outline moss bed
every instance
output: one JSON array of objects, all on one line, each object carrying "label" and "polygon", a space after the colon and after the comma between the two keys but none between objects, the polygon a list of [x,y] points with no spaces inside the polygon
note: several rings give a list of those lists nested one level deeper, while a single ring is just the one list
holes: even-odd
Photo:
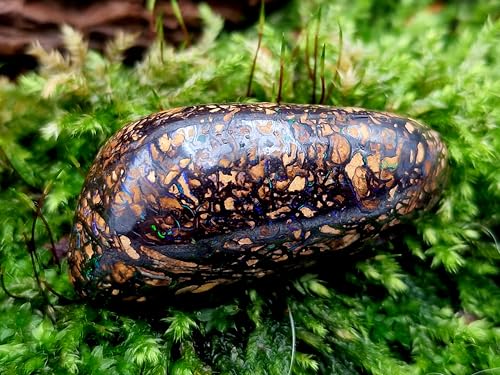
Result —
[{"label": "moss bed", "polygon": [[[201,40],[194,45],[175,50],[158,42],[134,68],[122,64],[122,53],[133,41],[125,34],[109,44],[104,55],[91,50],[75,31],[63,27],[67,55],[32,46],[31,52],[40,61],[40,70],[23,75],[14,83],[0,77],[0,264],[4,287],[0,292],[0,374],[287,374],[293,358],[291,374],[500,374],[500,325],[499,250],[496,237],[500,227],[500,52],[500,5],[494,1],[325,1],[295,1],[266,19],[250,97],[246,96],[249,75],[258,41],[259,24],[241,32],[224,32],[222,21],[206,7],[200,7],[205,25]],[[450,181],[436,210],[406,224],[397,236],[364,249],[362,257],[346,257],[342,266],[282,279],[281,283],[244,287],[223,304],[193,308],[163,307],[156,311],[154,319],[147,311],[137,317],[79,302],[67,277],[67,264],[55,265],[50,248],[50,232],[56,242],[70,233],[74,209],[87,170],[102,143],[125,123],[161,109],[191,104],[214,102],[275,101],[278,96],[280,60],[283,66],[282,101],[312,104],[314,84],[307,67],[313,66],[315,34],[318,38],[316,100],[321,96],[319,77],[324,66],[326,104],[386,110],[417,118],[440,132],[450,151]]]}]

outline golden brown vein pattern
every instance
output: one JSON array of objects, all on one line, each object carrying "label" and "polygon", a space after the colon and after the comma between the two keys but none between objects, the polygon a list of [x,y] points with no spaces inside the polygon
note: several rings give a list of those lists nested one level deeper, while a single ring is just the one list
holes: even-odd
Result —
[{"label": "golden brown vein pattern", "polygon": [[153,291],[162,290],[168,295],[206,292],[219,285],[232,283],[241,279],[260,278],[272,273],[298,267],[324,251],[335,251],[372,237],[414,211],[431,207],[437,201],[445,176],[447,152],[437,133],[413,120],[387,113],[355,108],[336,108],[327,106],[260,103],[254,104],[201,105],[174,109],[152,115],[126,126],[108,141],[99,153],[88,175],[78,203],[69,256],[72,279],[77,289],[83,296],[143,301]]}]

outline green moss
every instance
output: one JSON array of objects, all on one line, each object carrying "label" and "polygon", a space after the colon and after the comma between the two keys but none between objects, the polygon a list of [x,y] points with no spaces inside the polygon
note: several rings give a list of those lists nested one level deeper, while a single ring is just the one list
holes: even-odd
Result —
[{"label": "green moss", "polygon": [[[56,373],[143,374],[286,374],[292,355],[292,331],[296,333],[293,373],[466,374],[489,369],[492,374],[500,368],[500,325],[499,250],[493,234],[500,226],[500,176],[498,172],[500,144],[500,110],[498,105],[500,82],[500,6],[492,1],[434,3],[430,1],[294,1],[267,19],[253,81],[253,97],[246,98],[247,81],[257,43],[257,26],[243,32],[224,33],[221,20],[202,7],[206,29],[199,44],[179,51],[156,44],[141,63],[131,69],[121,64],[121,54],[132,42],[126,35],[109,44],[104,56],[88,49],[77,33],[63,27],[68,53],[67,57],[33,45],[32,52],[41,62],[40,72],[23,75],[17,83],[0,80],[0,266],[7,289],[16,299],[0,290],[0,372],[7,374]],[[159,311],[161,320],[133,318],[67,301],[49,291],[47,285],[65,296],[75,298],[65,269],[51,263],[51,253],[42,245],[50,241],[47,229],[39,219],[33,229],[41,286],[36,283],[26,241],[31,235],[35,202],[47,192],[42,211],[56,240],[70,233],[73,210],[85,174],[102,143],[126,122],[165,108],[196,103],[239,101],[271,101],[276,99],[283,34],[285,43],[283,101],[310,104],[313,85],[307,66],[313,64],[314,35],[321,5],[317,55],[325,47],[324,74],[330,94],[325,103],[389,110],[420,119],[440,131],[450,151],[451,179],[436,213],[420,216],[400,238],[367,250],[367,258],[353,261],[318,276],[306,275],[268,293],[259,288],[238,294],[233,302],[214,308],[190,311],[171,310]],[[316,98],[322,96],[318,80]],[[287,309],[293,317],[293,331]]]}]

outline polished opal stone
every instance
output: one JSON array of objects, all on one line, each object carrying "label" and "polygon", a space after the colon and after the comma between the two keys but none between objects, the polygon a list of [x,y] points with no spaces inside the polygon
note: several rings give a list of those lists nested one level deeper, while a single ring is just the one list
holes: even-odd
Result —
[{"label": "polished opal stone", "polygon": [[70,245],[69,258],[72,280],[81,295],[96,298],[143,301],[154,291],[154,295],[174,295],[213,292],[220,285],[258,278],[277,272],[283,277],[287,270],[299,268],[324,252],[334,252],[374,237],[416,211],[431,208],[438,198],[446,175],[446,148],[435,131],[415,121],[392,114],[361,109],[308,105],[258,104],[203,105],[174,109],[152,115],[126,126],[108,141],[99,153],[88,175],[79,200]]}]

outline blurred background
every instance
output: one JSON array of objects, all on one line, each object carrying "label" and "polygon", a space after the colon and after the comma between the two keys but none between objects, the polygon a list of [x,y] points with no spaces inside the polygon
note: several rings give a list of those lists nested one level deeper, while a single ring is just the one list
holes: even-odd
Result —
[{"label": "blurred background", "polygon": [[[163,32],[165,41],[174,45],[179,45],[190,40],[195,41],[201,31],[201,21],[198,7],[202,0],[182,0],[175,2],[168,0],[39,0],[0,0],[0,74],[14,78],[24,71],[35,68],[37,63],[34,57],[26,53],[27,47],[37,39],[46,50],[62,49],[62,36],[59,28],[65,24],[81,32],[91,48],[102,51],[107,41],[114,39],[121,30],[136,35],[135,43],[125,54],[125,63],[130,64],[140,59],[146,49],[155,39],[159,22],[163,23]],[[209,6],[225,19],[225,28],[230,29],[245,28],[257,20],[260,11],[261,0],[243,0],[239,1],[223,0],[204,0]],[[266,12],[271,12],[287,3],[287,0],[265,0]]]}]

